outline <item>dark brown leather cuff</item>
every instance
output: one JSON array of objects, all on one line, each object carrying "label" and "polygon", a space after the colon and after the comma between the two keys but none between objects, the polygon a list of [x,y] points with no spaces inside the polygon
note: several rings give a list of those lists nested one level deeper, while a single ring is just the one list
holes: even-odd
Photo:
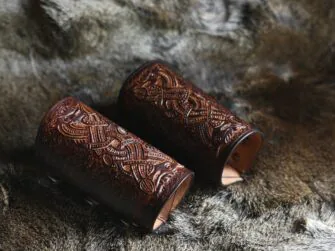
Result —
[{"label": "dark brown leather cuff", "polygon": [[57,175],[85,191],[95,199],[109,206],[118,213],[125,216],[129,222],[149,230],[157,229],[167,218],[170,211],[176,207],[187,191],[193,178],[193,173],[171,158],[111,121],[74,98],[70,97],[60,101],[52,107],[42,120],[36,140],[37,153],[52,170]]},{"label": "dark brown leather cuff", "polygon": [[213,98],[174,72],[166,65],[160,62],[151,62],[144,65],[134,72],[125,82],[119,97],[119,106],[126,126],[148,141],[196,172],[196,179],[202,179],[213,183],[227,185],[242,180],[239,175],[250,168],[262,144],[262,134],[247,123],[237,117],[221,105]]}]

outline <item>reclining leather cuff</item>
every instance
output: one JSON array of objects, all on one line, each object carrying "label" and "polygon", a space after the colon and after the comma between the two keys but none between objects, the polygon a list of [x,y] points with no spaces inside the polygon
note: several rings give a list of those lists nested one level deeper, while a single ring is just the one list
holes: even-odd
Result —
[{"label": "reclining leather cuff", "polygon": [[69,97],[60,101],[52,107],[42,120],[36,140],[37,153],[56,175],[73,184],[89,194],[98,201],[109,206],[116,212],[126,217],[130,223],[141,226],[148,230],[156,229],[167,220],[169,213],[178,205],[190,186],[193,177],[193,173],[168,156],[127,131],[76,99]]},{"label": "reclining leather cuff", "polygon": [[155,61],[145,64],[129,76],[122,87],[119,98],[119,105],[125,125],[130,129],[189,168],[194,170],[196,174],[196,179],[205,180],[213,183],[226,185],[241,180],[240,174],[250,168],[262,144],[262,134],[247,123],[236,116],[217,102],[214,98],[208,95],[191,83],[179,76],[163,63]]}]

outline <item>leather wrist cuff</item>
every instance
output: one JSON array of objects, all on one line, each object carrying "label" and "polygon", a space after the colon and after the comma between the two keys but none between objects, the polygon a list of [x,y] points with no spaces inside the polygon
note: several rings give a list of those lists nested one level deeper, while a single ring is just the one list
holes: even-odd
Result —
[{"label": "leather wrist cuff", "polygon": [[168,156],[127,131],[76,99],[69,97],[60,101],[52,107],[42,120],[36,140],[37,155],[50,167],[52,172],[86,192],[98,201],[109,206],[118,213],[126,217],[129,222],[149,230],[157,229],[167,219],[168,215],[179,203],[187,191],[193,178],[193,173]]},{"label": "leather wrist cuff", "polygon": [[197,179],[217,184],[227,185],[241,180],[241,174],[250,168],[262,144],[262,134],[249,124],[237,117],[221,105],[213,98],[174,72],[166,64],[159,62],[149,62],[138,69],[128,77],[123,86],[119,98],[119,106],[126,126],[148,141],[179,161],[187,167],[195,171]]}]

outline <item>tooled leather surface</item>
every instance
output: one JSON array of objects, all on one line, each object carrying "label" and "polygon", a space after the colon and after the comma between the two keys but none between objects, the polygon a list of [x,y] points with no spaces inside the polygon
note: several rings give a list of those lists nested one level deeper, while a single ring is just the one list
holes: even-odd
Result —
[{"label": "tooled leather surface", "polygon": [[[215,150],[222,145],[226,146],[234,142],[240,136],[247,131],[251,129],[250,125],[244,122],[219,104],[211,97],[207,95],[197,88],[183,79],[164,65],[160,63],[154,63],[149,65],[133,76],[125,91],[129,92],[141,102],[146,102],[153,106],[167,118],[183,127],[190,133],[195,140],[199,139],[206,146]],[[161,127],[164,132],[164,125],[158,122],[156,126]],[[153,109],[147,113],[154,112]]]},{"label": "tooled leather surface", "polygon": [[[146,194],[159,196],[171,178],[177,174],[178,170],[185,169],[175,161],[155,148],[149,145],[116,124],[108,120],[84,104],[72,98],[68,98],[60,102],[54,107],[49,115],[50,121],[47,126],[58,131],[65,140],[74,142],[77,145],[93,151],[98,158],[89,159],[88,166],[93,166],[98,160],[106,167],[114,169],[118,174],[130,176],[135,180],[139,189]],[[54,137],[60,137],[55,134]]]}]

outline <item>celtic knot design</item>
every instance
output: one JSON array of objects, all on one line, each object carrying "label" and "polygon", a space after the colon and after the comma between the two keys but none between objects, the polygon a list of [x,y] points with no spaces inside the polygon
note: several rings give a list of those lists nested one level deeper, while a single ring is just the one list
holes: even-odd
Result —
[{"label": "celtic knot design", "polygon": [[173,123],[177,123],[188,130],[195,138],[200,138],[202,143],[212,148],[216,148],[223,143],[227,145],[234,141],[239,136],[246,131],[250,129],[249,125],[245,123],[219,104],[211,97],[207,95],[200,90],[177,75],[165,66],[159,63],[155,63],[145,68],[132,78],[128,88],[138,100],[147,102],[162,111],[167,118],[173,119]]},{"label": "celtic knot design", "polygon": [[101,115],[82,103],[78,102],[79,103],[69,104],[63,106],[59,106],[58,110],[54,111],[55,116],[52,116],[51,125],[59,131],[66,139],[93,151],[97,154],[104,164],[111,167],[124,174],[131,177],[135,180],[142,191],[148,194],[161,193],[165,183],[169,182],[179,168],[183,167],[175,161],[155,148],[147,144],[135,136],[130,134],[121,127],[106,119]]}]

